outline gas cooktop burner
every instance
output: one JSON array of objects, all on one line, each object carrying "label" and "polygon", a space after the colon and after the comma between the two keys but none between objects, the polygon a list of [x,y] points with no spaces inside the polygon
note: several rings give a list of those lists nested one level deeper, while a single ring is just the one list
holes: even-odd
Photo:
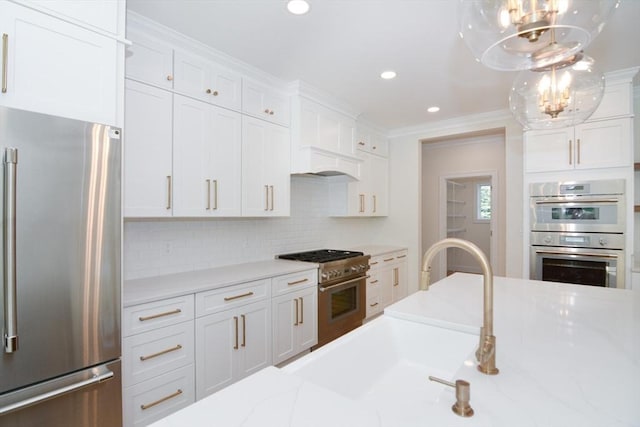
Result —
[{"label": "gas cooktop burner", "polygon": [[326,249],[321,250],[316,250],[303,252],[278,255],[278,258],[282,259],[320,263],[324,263],[339,260],[355,257],[363,256],[363,252]]}]

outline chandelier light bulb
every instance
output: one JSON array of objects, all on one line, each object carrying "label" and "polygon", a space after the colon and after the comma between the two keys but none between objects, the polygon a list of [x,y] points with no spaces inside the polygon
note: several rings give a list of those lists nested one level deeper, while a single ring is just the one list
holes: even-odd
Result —
[{"label": "chandelier light bulb", "polygon": [[592,58],[585,56],[581,56],[577,62],[570,64],[563,63],[542,69],[520,72],[514,81],[510,94],[509,101],[510,109],[516,119],[527,129],[548,129],[575,125],[581,123],[590,117],[598,106],[602,98],[604,90],[604,76],[596,68]]},{"label": "chandelier light bulb", "polygon": [[[602,30],[607,19],[620,0],[459,0],[460,35],[477,59],[486,66],[497,70],[510,71],[538,68],[566,60],[585,49]],[[539,53],[542,48],[548,49]]]}]

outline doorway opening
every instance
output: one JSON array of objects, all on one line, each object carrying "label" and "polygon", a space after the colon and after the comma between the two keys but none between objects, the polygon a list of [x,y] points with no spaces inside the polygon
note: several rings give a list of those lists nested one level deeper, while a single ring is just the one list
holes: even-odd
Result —
[{"label": "doorway opening", "polygon": [[[483,251],[489,259],[492,269],[496,270],[496,259],[495,252],[497,244],[494,222],[498,214],[496,204],[497,195],[492,190],[496,184],[496,171],[484,171],[467,174],[446,175],[440,176],[440,229],[439,234],[440,238],[452,237],[464,239],[473,243]],[[448,275],[458,272],[473,273],[481,274],[480,267],[470,254],[459,248],[448,248],[446,257],[440,257],[440,271],[444,271]]]}]

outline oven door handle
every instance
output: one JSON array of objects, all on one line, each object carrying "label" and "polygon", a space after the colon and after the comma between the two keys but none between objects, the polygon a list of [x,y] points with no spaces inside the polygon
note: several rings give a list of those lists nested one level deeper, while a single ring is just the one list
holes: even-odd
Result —
[{"label": "oven door handle", "polygon": [[579,203],[577,204],[589,203],[593,204],[606,203],[618,203],[620,199],[563,199],[557,200],[536,200],[535,203],[540,205],[547,204],[574,204]]},{"label": "oven door handle", "polygon": [[578,253],[568,252],[556,251],[540,250],[536,250],[536,254],[540,254],[561,255],[566,255],[585,256],[589,257],[612,258],[618,258],[620,255],[604,254],[598,253],[582,252]]},{"label": "oven door handle", "polygon": [[333,288],[339,287],[348,284],[365,279],[370,278],[370,277],[371,276],[367,275],[365,276],[361,276],[347,281],[332,285],[326,287],[320,286],[319,289],[320,292],[324,292]]}]

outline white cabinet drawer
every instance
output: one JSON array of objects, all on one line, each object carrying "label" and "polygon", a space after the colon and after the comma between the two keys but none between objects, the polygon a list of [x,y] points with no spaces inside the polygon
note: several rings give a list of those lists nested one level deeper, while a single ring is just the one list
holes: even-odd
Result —
[{"label": "white cabinet drawer", "polygon": [[189,321],[125,338],[123,342],[123,386],[127,387],[152,378],[180,367],[193,363],[194,359],[194,321]]},{"label": "white cabinet drawer", "polygon": [[318,270],[316,269],[300,272],[272,278],[272,296],[276,296],[311,286],[317,285],[317,280]]},{"label": "white cabinet drawer", "polygon": [[193,294],[179,297],[124,308],[123,314],[123,336],[126,337],[131,335],[190,320],[194,318],[194,299]]},{"label": "white cabinet drawer", "polygon": [[271,279],[265,279],[246,283],[206,292],[196,294],[196,317],[199,317],[242,305],[252,302],[266,299],[270,294],[270,283]]},{"label": "white cabinet drawer", "polygon": [[124,409],[124,426],[145,426],[174,412],[193,403],[195,399],[194,374],[194,365],[191,364],[139,384],[124,389],[123,397]]},{"label": "white cabinet drawer", "polygon": [[380,255],[376,256],[374,256],[370,258],[369,263],[370,269],[373,270],[377,269],[382,267],[383,261],[383,257]]}]

